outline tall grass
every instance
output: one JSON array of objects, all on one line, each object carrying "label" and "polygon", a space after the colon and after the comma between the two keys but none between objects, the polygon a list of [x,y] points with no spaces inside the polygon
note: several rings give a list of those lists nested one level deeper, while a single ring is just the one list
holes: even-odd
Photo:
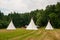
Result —
[{"label": "tall grass", "polygon": [[0,29],[0,40],[60,40],[60,29],[48,30],[43,29],[45,28],[39,28],[39,30],[27,30],[23,28],[17,28],[16,30],[12,30]]}]

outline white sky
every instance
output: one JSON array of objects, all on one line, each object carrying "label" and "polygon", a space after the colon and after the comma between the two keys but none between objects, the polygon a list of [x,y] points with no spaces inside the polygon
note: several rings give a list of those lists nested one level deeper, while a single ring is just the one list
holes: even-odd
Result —
[{"label": "white sky", "polygon": [[60,0],[0,0],[0,9],[3,13],[4,12],[5,15],[9,14],[8,13],[16,11],[16,12],[23,13],[21,12],[25,13],[23,12],[29,12],[36,9],[45,9],[46,6],[52,4],[57,4],[55,3],[60,2]]}]

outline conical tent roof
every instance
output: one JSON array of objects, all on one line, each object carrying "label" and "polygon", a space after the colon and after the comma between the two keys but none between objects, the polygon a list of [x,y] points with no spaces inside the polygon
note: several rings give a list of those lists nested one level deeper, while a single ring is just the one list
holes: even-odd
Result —
[{"label": "conical tent roof", "polygon": [[9,25],[8,24],[7,30],[12,30],[16,29],[12,21],[12,19]]},{"label": "conical tent roof", "polygon": [[37,27],[34,23],[33,19],[32,17],[29,25],[28,25],[26,29],[31,30],[37,30]]},{"label": "conical tent roof", "polygon": [[53,28],[51,24],[50,25],[50,21],[48,21],[48,23],[45,29],[49,30],[53,30]]}]

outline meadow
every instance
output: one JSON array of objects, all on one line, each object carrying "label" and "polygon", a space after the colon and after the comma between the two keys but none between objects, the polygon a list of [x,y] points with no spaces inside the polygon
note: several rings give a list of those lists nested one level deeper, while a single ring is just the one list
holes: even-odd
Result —
[{"label": "meadow", "polygon": [[17,28],[16,30],[12,30],[0,29],[0,40],[60,40],[60,29],[48,30],[43,29],[45,28],[40,28],[37,30],[27,30],[24,28]]}]

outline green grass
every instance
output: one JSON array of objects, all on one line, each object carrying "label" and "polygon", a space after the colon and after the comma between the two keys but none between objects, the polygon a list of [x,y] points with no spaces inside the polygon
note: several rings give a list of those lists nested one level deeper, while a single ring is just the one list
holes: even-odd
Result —
[{"label": "green grass", "polygon": [[16,30],[12,30],[0,29],[0,40],[60,40],[60,29],[48,30],[43,29],[45,28],[39,28],[39,30],[27,30],[23,28],[17,28]]}]

